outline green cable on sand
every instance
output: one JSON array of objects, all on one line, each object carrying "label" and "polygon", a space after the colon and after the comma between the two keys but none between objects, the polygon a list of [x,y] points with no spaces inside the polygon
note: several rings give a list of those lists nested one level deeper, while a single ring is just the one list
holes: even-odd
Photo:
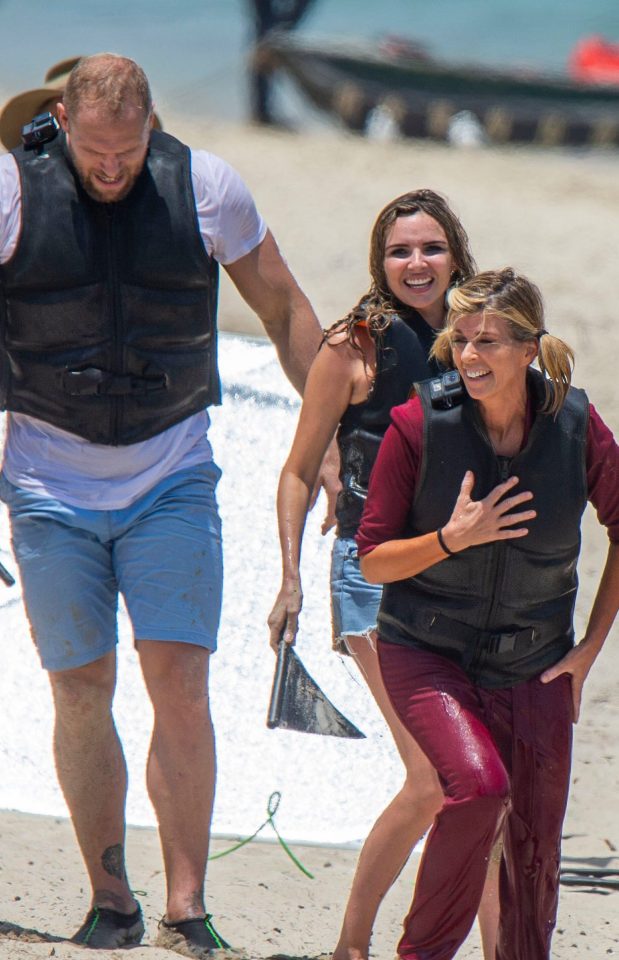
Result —
[{"label": "green cable on sand", "polygon": [[308,870],[303,865],[290,848],[278,831],[273,818],[274,818],[281,800],[281,793],[278,791],[274,791],[269,798],[267,806],[267,818],[252,835],[243,839],[230,848],[215,854],[211,854],[208,858],[210,860],[218,859],[239,849],[256,838],[266,825],[270,825],[283,849],[298,868],[303,873],[310,879],[314,879],[314,875]]}]

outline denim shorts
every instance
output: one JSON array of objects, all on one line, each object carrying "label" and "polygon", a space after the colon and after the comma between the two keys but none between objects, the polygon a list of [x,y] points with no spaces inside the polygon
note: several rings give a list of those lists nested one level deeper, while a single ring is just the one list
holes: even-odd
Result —
[{"label": "denim shorts", "polygon": [[116,510],[85,510],[13,486],[0,473],[0,497],[8,507],[14,552],[19,569],[25,605],[32,635],[43,666],[52,671],[71,669],[93,662],[116,647],[118,595],[122,593],[136,640],[175,641],[194,644],[215,651],[220,615],[223,582],[221,532],[215,489],[221,473],[215,463],[206,463],[173,473],[127,507]]},{"label": "denim shorts", "polygon": [[376,628],[378,611],[382,593],[382,585],[371,584],[367,582],[361,573],[356,542],[352,539],[336,538],[333,545],[330,580],[333,635],[333,648],[339,652],[347,652],[344,639],[347,635],[360,636],[366,635]]}]

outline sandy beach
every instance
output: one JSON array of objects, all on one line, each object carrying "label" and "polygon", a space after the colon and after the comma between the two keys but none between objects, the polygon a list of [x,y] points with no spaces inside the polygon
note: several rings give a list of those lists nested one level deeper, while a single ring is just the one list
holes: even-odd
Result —
[{"label": "sandy beach", "polygon": [[[378,210],[396,194],[425,185],[446,194],[466,225],[480,268],[512,265],[538,282],[546,298],[549,329],[567,339],[577,354],[575,384],[583,386],[614,432],[619,432],[616,363],[619,356],[619,327],[615,292],[619,243],[619,155],[501,150],[461,150],[420,142],[404,144],[373,143],[337,132],[303,136],[207,122],[175,123],[164,102],[158,105],[168,132],[223,156],[243,174],[293,270],[325,326],[344,314],[367,285],[368,235]],[[298,870],[277,843],[253,843],[213,863],[209,870],[209,905],[224,936],[257,960],[268,957],[313,958],[334,945],[356,857],[354,849],[295,845],[295,853],[316,877],[311,881]],[[0,811],[0,958],[83,958],[84,950],[56,940],[70,935],[81,921],[88,905],[86,876],[70,825],[65,820]],[[571,795],[564,831],[564,867],[619,868],[619,768],[618,629],[616,625],[586,687],[582,717],[576,729]],[[552,956],[554,960],[599,959],[619,953],[619,889],[563,887]],[[153,947],[164,894],[161,859],[155,831],[132,827],[126,844],[130,875],[142,902],[148,929],[145,944],[130,954],[136,960],[171,960],[173,953]],[[416,854],[383,905],[375,933],[372,960],[392,960],[418,860]],[[606,552],[606,538],[589,509],[584,522],[576,632],[585,624]],[[260,327],[224,276],[219,317],[224,330],[259,333]],[[482,957],[476,929],[457,956],[465,960]],[[124,951],[99,951],[99,956],[122,960]],[[341,783],[340,803],[345,806],[349,783]],[[214,852],[230,845],[230,840],[216,839]]]}]

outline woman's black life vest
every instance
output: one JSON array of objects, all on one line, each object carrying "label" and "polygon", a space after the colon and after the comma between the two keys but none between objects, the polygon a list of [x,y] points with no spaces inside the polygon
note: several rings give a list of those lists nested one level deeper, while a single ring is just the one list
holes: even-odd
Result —
[{"label": "woman's black life vest", "polygon": [[200,236],[192,186],[189,148],[167,134],[153,131],[144,167],[127,198],[115,203],[97,203],[82,188],[61,135],[39,152],[17,148],[13,153],[19,168],[22,196],[22,228],[16,252],[0,269],[0,408],[33,416],[98,444],[125,445],[148,439],[221,399],[216,352],[217,262],[207,254]]},{"label": "woman's black life vest", "polygon": [[341,538],[353,538],[357,531],[367,495],[369,476],[377,455],[379,446],[389,424],[391,409],[407,400],[414,382],[434,376],[439,371],[436,361],[427,359],[434,339],[434,332],[418,313],[411,311],[404,318],[395,316],[385,331],[375,337],[376,357],[376,376],[368,397],[365,401],[348,407],[341,419],[337,434],[340,457],[340,478],[342,485],[336,504],[337,532]]},{"label": "woman's black life vest", "polygon": [[[474,546],[448,557],[412,578],[385,585],[378,620],[380,637],[387,641],[427,649],[455,660],[477,684],[489,688],[509,687],[539,674],[562,658],[574,643],[573,616],[578,581],[576,568],[580,547],[580,523],[587,500],[586,445],[589,405],[584,391],[571,388],[557,417],[537,412],[525,446],[512,460],[495,455],[474,401],[467,396],[449,409],[434,409],[428,383],[415,384],[424,409],[424,446],[419,480],[403,537],[412,537],[435,531],[450,519],[466,469],[476,475],[472,499],[483,499],[498,483],[514,475],[520,479],[516,491],[531,490],[534,499],[520,509],[535,508],[538,516],[525,524],[530,531],[525,537]],[[544,400],[544,379],[538,371],[528,371],[528,385],[537,411]]]}]

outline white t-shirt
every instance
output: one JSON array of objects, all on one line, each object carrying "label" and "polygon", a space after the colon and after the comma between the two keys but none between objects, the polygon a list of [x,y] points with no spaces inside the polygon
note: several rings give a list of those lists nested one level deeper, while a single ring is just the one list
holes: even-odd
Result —
[{"label": "white t-shirt", "polygon": [[[61,500],[74,506],[95,509],[119,509],[128,505],[168,474],[212,459],[212,451],[207,435],[210,420],[205,409],[146,441],[119,447],[94,444],[42,421],[20,414],[9,414],[3,468],[6,477],[14,485]],[[263,240],[267,229],[244,182],[232,167],[219,157],[202,150],[191,152],[192,181],[201,236],[207,252],[223,265],[233,263],[247,254]],[[18,169],[13,156],[0,156],[0,263],[8,262],[16,249],[21,225],[21,190]]]}]

